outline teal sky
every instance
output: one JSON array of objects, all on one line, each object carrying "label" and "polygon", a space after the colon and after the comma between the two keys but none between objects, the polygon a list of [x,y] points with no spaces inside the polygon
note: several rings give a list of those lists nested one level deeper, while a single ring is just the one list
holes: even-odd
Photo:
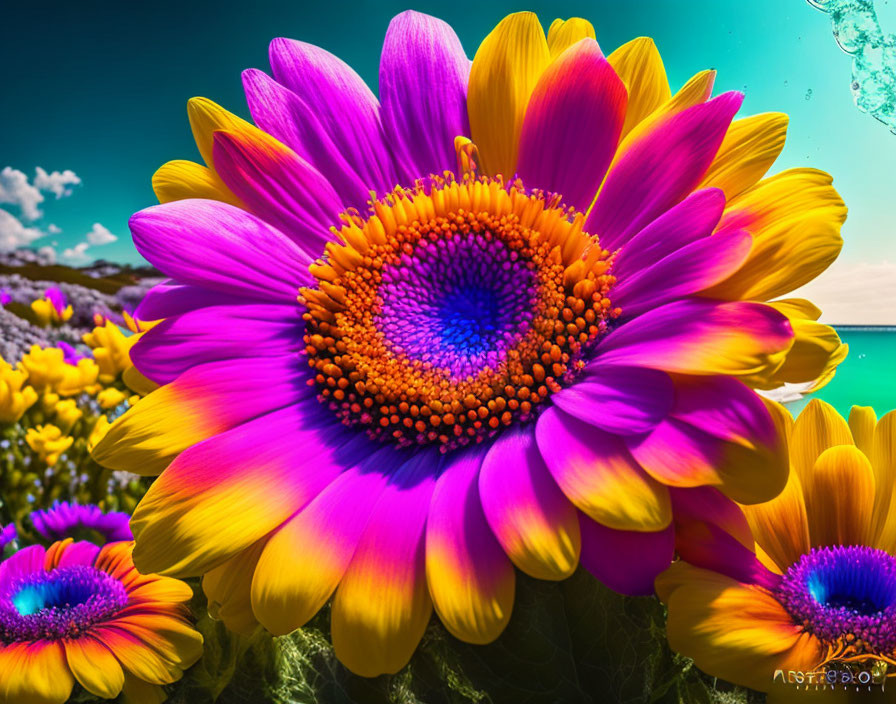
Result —
[{"label": "teal sky", "polygon": [[[828,17],[801,0],[765,0],[741,2],[655,0],[651,1],[529,2],[338,2],[313,4],[268,0],[249,3],[164,0],[145,4],[45,2],[7,4],[0,33],[0,60],[4,73],[0,168],[8,166],[34,176],[35,166],[50,171],[72,170],[82,179],[71,195],[58,200],[46,193],[43,218],[24,224],[46,230],[51,222],[63,231],[32,242],[34,247],[55,241],[58,252],[81,242],[96,221],[119,237],[115,243],[88,248],[89,256],[138,262],[125,224],[130,213],[154,202],[149,178],[160,163],[173,158],[199,158],[186,121],[185,100],[202,94],[247,117],[239,71],[248,67],[267,69],[267,43],[274,36],[287,36],[319,44],[349,62],[375,90],[380,47],[390,17],[409,7],[436,15],[453,24],[471,58],[481,39],[507,12],[534,9],[546,28],[555,17],[584,16],[593,22],[605,54],[630,38],[646,34],[656,39],[674,90],[700,68],[718,69],[717,90],[744,90],[743,114],[779,110],[791,115],[787,147],[773,170],[807,164],[830,171],[851,212],[844,234],[847,243],[828,286],[820,286],[837,306],[833,290],[896,268],[896,237],[892,236],[893,202],[896,195],[896,136],[854,106],[850,92],[850,59],[834,44]],[[896,8],[877,2],[884,31],[896,30]]]}]

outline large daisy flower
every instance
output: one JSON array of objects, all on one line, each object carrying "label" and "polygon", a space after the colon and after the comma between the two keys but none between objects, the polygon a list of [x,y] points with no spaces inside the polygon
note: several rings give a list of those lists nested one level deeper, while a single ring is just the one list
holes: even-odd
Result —
[{"label": "large daisy flower", "polygon": [[202,98],[189,101],[190,124],[207,165],[170,161],[153,178],[162,205],[137,213],[130,222],[137,249],[171,280],[151,291],[137,312],[142,320],[166,319],[132,347],[132,360],[143,375],[163,385],[116,422],[94,452],[109,467],[160,475],[133,515],[138,567],[174,575],[203,575],[213,611],[235,629],[260,623],[274,633],[290,632],[310,619],[331,597],[334,650],[347,667],[366,676],[396,671],[408,661],[434,609],[451,633],[474,644],[496,639],[511,615],[516,567],[540,579],[563,579],[581,563],[615,590],[645,594],[673,557],[671,488],[713,485],[744,503],[772,498],[786,482],[787,465],[765,405],[752,389],[829,375],[843,351],[834,332],[812,321],[819,311],[803,300],[764,304],[813,278],[837,256],[845,210],[826,174],[804,168],[759,181],[782,147],[786,118],[773,113],[731,122],[742,101],[737,92],[710,99],[713,73],[703,71],[672,96],[653,42],[638,38],[605,58],[585,20],[556,21],[547,38],[533,13],[509,15],[485,38],[471,65],[452,29],[437,19],[409,11],[391,21],[382,55],[379,101],[347,64],[318,47],[287,39],[274,39],[270,54],[273,76],[251,69],[242,76],[255,127]]},{"label": "large daisy flower", "polygon": [[657,590],[668,606],[668,638],[673,648],[695,660],[696,664],[710,674],[763,691],[771,689],[776,671],[810,673],[832,660],[865,663],[869,672],[876,660],[896,665],[896,418],[896,410],[877,421],[871,408],[854,406],[848,423],[826,403],[814,399],[794,422],[784,411],[779,418],[789,441],[792,472],[784,492],[768,503],[738,508],[728,502],[690,502],[677,513],[679,550],[682,558],[657,579]]},{"label": "large daisy flower", "polygon": [[202,637],[189,623],[189,611],[185,604],[193,595],[187,584],[164,576],[138,574],[131,559],[132,542],[111,543],[101,548],[89,542],[74,542],[68,538],[47,548],[32,545],[17,552],[0,565],[0,701],[4,704],[60,704],[68,699],[76,682],[97,697],[112,699],[123,692],[125,701],[133,704],[156,703],[164,699],[160,686],[180,679],[182,671],[194,663],[202,654]]}]

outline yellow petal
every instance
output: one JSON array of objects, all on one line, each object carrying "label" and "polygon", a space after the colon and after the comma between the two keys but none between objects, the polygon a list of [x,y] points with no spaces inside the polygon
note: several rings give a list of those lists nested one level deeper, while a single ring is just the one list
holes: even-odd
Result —
[{"label": "yellow petal", "polygon": [[190,124],[196,144],[208,168],[214,169],[213,151],[214,131],[226,131],[241,134],[253,134],[262,132],[246,121],[230,112],[209,99],[201,97],[196,97],[188,100],[187,111]]},{"label": "yellow petal", "polygon": [[152,187],[160,203],[165,203],[190,198],[204,198],[228,203],[242,208],[241,202],[233,195],[214,171],[194,162],[183,160],[175,160],[162,165],[152,177]]},{"label": "yellow petal", "polygon": [[781,152],[785,142],[788,120],[788,115],[781,113],[765,113],[736,120],[732,122],[717,154],[698,188],[718,187],[723,190],[727,199],[731,199],[756,183],[768,170]]},{"label": "yellow petal", "polygon": [[556,57],[566,49],[585,38],[597,39],[594,28],[590,21],[580,18],[572,18],[568,20],[563,20],[558,18],[553,21],[548,32],[547,41],[551,57]]},{"label": "yellow petal", "polygon": [[132,674],[126,672],[122,693],[123,704],[161,704],[167,699],[167,695],[163,687],[145,682]]},{"label": "yellow petal", "polygon": [[739,299],[766,300],[784,295],[815,278],[834,261],[842,248],[841,227],[846,217],[846,208],[827,173],[813,169],[801,168],[786,171],[761,181],[729,201],[719,227],[742,228],[753,234],[753,244],[750,254],[741,268],[725,281],[706,291],[704,295],[732,300]]},{"label": "yellow petal", "polygon": [[663,62],[653,40],[648,37],[639,37],[620,46],[607,57],[608,61],[625,84],[629,96],[626,115],[621,138],[628,134],[632,128],[670,99],[671,93]]},{"label": "yellow petal", "polygon": [[212,570],[203,577],[202,588],[208,600],[208,609],[211,616],[222,621],[228,629],[237,633],[249,634],[259,625],[252,608],[250,590],[257,563],[268,539],[263,538]]},{"label": "yellow petal", "polygon": [[794,423],[790,444],[791,463],[804,487],[817,458],[828,448],[840,445],[855,445],[847,423],[830,404],[814,398],[799,415]]},{"label": "yellow petal", "polygon": [[741,507],[757,543],[778,567],[780,571],[784,571],[810,549],[808,526],[802,490],[799,479],[795,472],[790,472],[786,486],[780,494],[769,502]]},{"label": "yellow petal", "polygon": [[768,304],[791,319],[802,319],[806,320],[817,321],[821,315],[822,311],[815,304],[805,299],[793,298],[777,300]]},{"label": "yellow petal", "polygon": [[891,411],[881,418],[874,429],[871,453],[871,460],[876,480],[877,489],[874,512],[874,524],[880,533],[879,546],[892,553],[896,547],[896,505],[893,501],[893,492],[896,485],[896,411]]},{"label": "yellow petal", "polygon": [[188,447],[226,429],[209,414],[209,408],[202,398],[188,396],[179,392],[174,385],[169,384],[158,389],[144,398],[135,406],[114,422],[92,450],[92,456],[99,463],[111,469],[126,470],[150,476],[160,474],[176,455]]},{"label": "yellow petal", "polygon": [[122,373],[122,381],[130,390],[139,395],[144,396],[159,388],[159,384],[150,380],[141,373],[135,366],[131,365]]},{"label": "yellow petal", "polygon": [[750,585],[745,585],[717,573],[680,562],[675,564],[657,579],[657,590],[668,606],[667,635],[671,648],[692,659],[699,668],[711,675],[759,690],[770,689],[775,669],[798,669],[808,671],[820,662],[822,654],[818,641],[804,633],[802,627],[795,624],[782,606],[766,590]]},{"label": "yellow petal", "polygon": [[877,417],[873,408],[869,406],[852,406],[848,420],[848,424],[856,445],[872,460],[872,452],[875,428],[877,424]]},{"label": "yellow petal", "polygon": [[120,693],[124,682],[124,673],[118,661],[106,646],[99,642],[91,636],[88,635],[64,641],[64,647],[67,660],[74,676],[83,687],[94,695],[106,699],[113,699]]},{"label": "yellow petal", "polygon": [[516,170],[519,137],[527,103],[538,79],[550,60],[550,54],[543,30],[535,14],[530,12],[518,12],[505,17],[483,41],[474,58],[469,78],[468,109],[472,137],[479,150],[482,168],[487,175],[502,174],[509,179]]},{"label": "yellow petal", "polygon": [[869,541],[869,521],[874,500],[875,483],[873,470],[867,457],[853,445],[839,445],[825,450],[817,459],[811,472],[804,477],[803,485],[810,540],[813,547],[833,545],[864,545]]},{"label": "yellow petal", "polygon": [[811,391],[819,389],[832,379],[839,364],[847,357],[848,345],[842,343],[839,336],[833,328],[816,322],[795,318],[789,318],[794,332],[794,343],[788,351],[783,363],[772,375],[757,380],[756,387],[765,389],[776,388],[785,383],[801,383],[814,382]]}]

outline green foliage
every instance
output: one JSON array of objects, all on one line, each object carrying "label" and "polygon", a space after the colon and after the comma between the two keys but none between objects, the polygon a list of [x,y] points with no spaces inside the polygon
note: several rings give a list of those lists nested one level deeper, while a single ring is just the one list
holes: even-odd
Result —
[{"label": "green foliage", "polygon": [[[663,606],[654,598],[627,598],[610,592],[582,570],[568,580],[556,584],[519,576],[514,616],[498,641],[486,646],[467,645],[450,636],[435,616],[410,664],[396,675],[367,679],[350,674],[336,659],[329,641],[329,612],[325,608],[310,624],[291,635],[275,639],[259,631],[251,637],[236,637],[206,615],[199,617],[198,626],[206,638],[206,655],[171,691],[172,704],[241,704],[245,702],[270,702],[274,704],[550,704],[557,702],[598,702],[609,704],[753,704],[762,701],[760,695],[719,683],[699,672],[690,661],[672,653],[665,642]],[[205,614],[201,593],[194,600],[195,613]]]},{"label": "green foliage", "polygon": [[53,420],[44,416],[37,403],[18,424],[6,425],[0,424],[0,525],[15,523],[20,536],[26,544],[40,540],[32,532],[27,517],[33,510],[49,508],[55,500],[99,505],[103,510],[131,512],[148,487],[149,480],[137,476],[114,472],[99,465],[91,458],[87,448],[89,435],[102,412],[89,396],[83,394],[75,398],[83,415],[68,432],[74,439],[72,444],[53,466],[47,466],[29,446],[25,439],[28,429]]}]

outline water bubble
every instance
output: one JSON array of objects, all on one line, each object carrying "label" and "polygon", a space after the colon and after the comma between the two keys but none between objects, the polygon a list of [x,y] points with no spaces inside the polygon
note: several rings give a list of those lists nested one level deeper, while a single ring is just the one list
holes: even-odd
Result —
[{"label": "water bubble", "polygon": [[805,99],[807,101],[811,100],[813,94],[813,90],[810,88],[806,90]]},{"label": "water bubble", "polygon": [[[859,109],[885,124],[892,132],[896,133],[896,36],[883,34],[874,7],[873,0],[806,0],[809,4],[831,15],[833,34],[840,48],[853,57],[851,89],[855,103]],[[812,94],[808,91],[806,99]]]}]

